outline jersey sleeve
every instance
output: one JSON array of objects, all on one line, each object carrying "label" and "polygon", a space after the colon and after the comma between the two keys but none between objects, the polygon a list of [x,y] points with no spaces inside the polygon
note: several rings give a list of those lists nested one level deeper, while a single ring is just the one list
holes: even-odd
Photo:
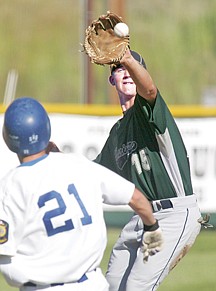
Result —
[{"label": "jersey sleeve", "polygon": [[97,173],[98,173],[98,177],[102,193],[103,201],[104,203],[112,205],[127,205],[130,201],[132,197],[135,187],[135,185],[119,175],[101,165],[94,163],[93,163]]},{"label": "jersey sleeve", "polygon": [[12,256],[16,253],[15,243],[14,239],[13,232],[14,227],[10,211],[8,211],[7,202],[7,196],[6,198],[3,192],[3,184],[1,184],[0,189],[0,255]]},{"label": "jersey sleeve", "polygon": [[167,125],[167,114],[171,116],[171,114],[169,114],[169,110],[160,93],[158,89],[156,100],[154,106],[152,106],[142,97],[138,95],[137,95],[135,103],[137,115],[138,114],[139,116],[140,112],[140,106],[142,109],[141,108],[143,115],[154,128],[157,133],[158,131],[158,134],[161,134],[165,132]]}]

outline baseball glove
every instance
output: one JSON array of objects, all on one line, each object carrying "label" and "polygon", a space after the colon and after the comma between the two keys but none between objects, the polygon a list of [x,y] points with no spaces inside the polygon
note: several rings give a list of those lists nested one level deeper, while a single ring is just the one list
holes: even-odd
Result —
[{"label": "baseball glove", "polygon": [[93,21],[90,26],[86,29],[85,34],[85,40],[83,45],[84,51],[90,58],[91,62],[100,65],[105,65],[118,64],[121,59],[124,55],[126,51],[129,46],[129,36],[123,37],[117,37],[114,33],[114,27],[117,23],[122,22],[121,18],[115,14],[108,11],[106,15],[101,15],[98,19]]}]

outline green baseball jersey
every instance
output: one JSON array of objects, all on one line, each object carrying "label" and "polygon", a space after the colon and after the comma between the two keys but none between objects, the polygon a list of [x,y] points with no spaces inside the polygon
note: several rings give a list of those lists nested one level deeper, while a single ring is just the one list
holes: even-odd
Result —
[{"label": "green baseball jersey", "polygon": [[136,96],[134,104],[112,128],[108,138],[101,152],[94,161],[108,168],[134,183],[138,189],[145,193],[146,197],[151,201],[161,199],[184,196],[193,194],[188,156],[181,136],[175,121],[158,90],[156,101],[153,107],[148,104],[145,99],[138,95]]}]

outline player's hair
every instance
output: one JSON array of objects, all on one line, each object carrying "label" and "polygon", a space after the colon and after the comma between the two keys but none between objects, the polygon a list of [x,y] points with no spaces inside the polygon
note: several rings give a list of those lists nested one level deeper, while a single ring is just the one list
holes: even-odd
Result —
[{"label": "player's hair", "polygon": [[51,127],[49,118],[47,113],[43,106],[36,100],[32,98],[28,97],[23,97],[17,99],[10,104],[5,113],[4,119],[3,130],[3,137],[6,144],[11,151],[17,153],[21,157],[27,156],[38,153],[46,148],[49,142],[51,134]]}]

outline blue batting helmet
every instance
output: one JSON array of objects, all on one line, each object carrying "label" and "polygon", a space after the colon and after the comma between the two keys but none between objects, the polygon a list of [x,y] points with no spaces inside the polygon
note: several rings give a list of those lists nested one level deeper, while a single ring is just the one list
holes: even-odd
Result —
[{"label": "blue batting helmet", "polygon": [[51,127],[49,118],[47,113],[44,108],[39,102],[32,98],[27,97],[23,97],[17,99],[10,104],[5,113],[4,119],[3,130],[3,137],[6,144],[11,151],[16,153],[21,157],[35,154],[45,149],[48,145],[51,133]]}]

